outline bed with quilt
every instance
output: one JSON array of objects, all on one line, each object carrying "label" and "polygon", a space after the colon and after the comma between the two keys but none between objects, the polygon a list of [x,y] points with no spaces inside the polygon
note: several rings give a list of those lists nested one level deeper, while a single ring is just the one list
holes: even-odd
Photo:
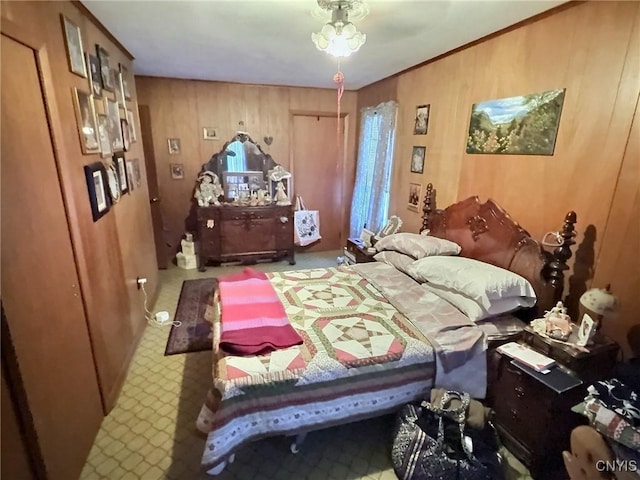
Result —
[{"label": "bed with quilt", "polygon": [[563,241],[552,253],[547,253],[492,200],[482,203],[475,196],[442,210],[435,209],[435,190],[429,185],[425,196],[422,234],[400,233],[385,237],[376,242],[376,262],[331,268],[290,271],[264,274],[247,269],[236,278],[220,278],[212,310],[213,332],[213,383],[196,422],[199,430],[208,435],[201,464],[210,475],[220,473],[238,447],[256,439],[277,435],[297,435],[291,448],[295,453],[306,432],[394,412],[409,402],[427,397],[432,387],[466,391],[476,398],[484,398],[487,385],[486,352],[492,338],[507,339],[525,325],[512,312],[519,310],[531,316],[550,308],[560,296],[574,234],[575,213],[567,214],[561,234]]}]

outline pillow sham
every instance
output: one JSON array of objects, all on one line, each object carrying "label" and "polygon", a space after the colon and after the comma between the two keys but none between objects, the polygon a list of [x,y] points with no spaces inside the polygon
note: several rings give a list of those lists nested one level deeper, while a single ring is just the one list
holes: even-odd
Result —
[{"label": "pillow sham", "polygon": [[420,259],[412,263],[407,269],[407,273],[413,278],[420,283],[428,282],[435,285],[448,288],[475,300],[487,311],[491,306],[492,301],[514,297],[525,297],[535,302],[536,298],[534,289],[526,279],[519,275],[496,266],[465,257],[439,256],[433,256]]},{"label": "pillow sham", "polygon": [[375,260],[381,262],[388,264],[394,267],[398,270],[404,273],[407,273],[407,267],[416,260],[413,257],[399,252],[393,251],[382,251],[373,256]]},{"label": "pillow sham", "polygon": [[481,303],[459,292],[446,287],[442,287],[429,283],[425,283],[421,285],[427,290],[437,295],[454,306],[468,317],[471,321],[476,322],[494,316],[511,312],[523,307],[531,307],[535,305],[536,300],[529,297],[522,297],[518,296],[514,297],[500,299],[491,301],[489,308],[485,308]]},{"label": "pillow sham", "polygon": [[436,237],[404,232],[383,237],[374,245],[378,251],[396,251],[410,256],[417,260],[428,256],[439,255],[456,255],[460,253],[461,247],[455,243],[448,240]]}]

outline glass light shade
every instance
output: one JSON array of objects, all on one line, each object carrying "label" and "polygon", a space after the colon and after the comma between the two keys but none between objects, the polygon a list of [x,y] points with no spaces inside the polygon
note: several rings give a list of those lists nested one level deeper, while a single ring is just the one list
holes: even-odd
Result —
[{"label": "glass light shade", "polygon": [[331,23],[325,24],[319,33],[312,33],[311,38],[318,49],[326,52],[336,57],[348,57],[352,52],[357,52],[366,41],[366,35],[358,31],[354,25],[350,22],[343,25],[336,26]]}]

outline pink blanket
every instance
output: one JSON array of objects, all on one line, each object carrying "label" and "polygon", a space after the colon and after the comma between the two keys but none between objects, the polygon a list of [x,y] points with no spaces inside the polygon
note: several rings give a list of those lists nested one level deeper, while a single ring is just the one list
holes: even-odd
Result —
[{"label": "pink blanket", "polygon": [[244,356],[264,354],[277,349],[286,348],[303,343],[302,339],[291,325],[288,319],[283,306],[266,275],[251,268],[246,268],[240,273],[219,277],[221,316],[220,348],[227,353]]}]

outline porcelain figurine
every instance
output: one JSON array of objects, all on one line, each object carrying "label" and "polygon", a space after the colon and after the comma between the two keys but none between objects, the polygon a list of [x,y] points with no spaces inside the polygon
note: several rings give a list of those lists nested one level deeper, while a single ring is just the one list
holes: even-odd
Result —
[{"label": "porcelain figurine", "polygon": [[214,172],[204,171],[198,178],[199,183],[196,188],[194,196],[199,206],[220,205],[219,198],[224,193],[218,177]]},{"label": "porcelain figurine", "polygon": [[282,206],[291,205],[291,202],[285,191],[284,186],[282,181],[278,181],[277,183],[276,190],[276,197],[275,195],[276,204]]}]

